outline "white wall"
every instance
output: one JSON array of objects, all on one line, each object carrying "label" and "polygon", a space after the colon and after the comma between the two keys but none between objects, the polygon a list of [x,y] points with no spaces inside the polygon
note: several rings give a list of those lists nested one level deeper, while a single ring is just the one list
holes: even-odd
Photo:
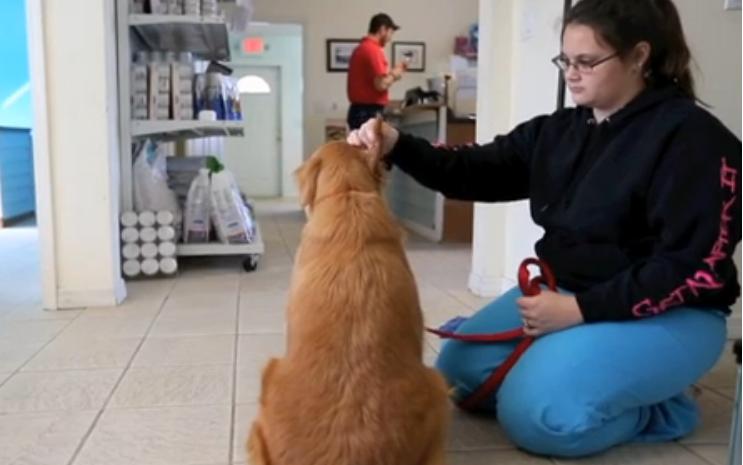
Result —
[{"label": "white wall", "polygon": [[[723,2],[701,2],[697,0],[674,0],[678,8],[696,67],[694,68],[698,97],[711,106],[709,110],[723,122],[732,132],[741,138],[741,71],[742,67],[741,38],[741,10],[727,11],[723,9]],[[730,334],[740,338],[741,331],[741,302],[740,298],[734,307],[734,314],[728,324]],[[741,265],[741,249],[740,245],[734,254],[740,277]]]},{"label": "white wall", "polygon": [[32,86],[35,116],[34,127],[35,163],[41,167],[37,171],[45,182],[38,181],[39,222],[42,245],[42,272],[45,277],[44,305],[48,308],[64,308],[114,304],[124,299],[125,288],[119,272],[118,215],[118,154],[115,25],[113,0],[90,2],[86,0],[68,0],[64,2],[28,0]]},{"label": "white wall", "polygon": [[[512,22],[513,8],[512,1],[498,1],[480,0],[479,5],[480,45],[478,61],[478,88],[476,138],[478,143],[487,143],[496,134],[508,131],[511,127],[510,114],[512,76],[510,72],[512,65]],[[504,262],[506,239],[506,220],[508,205],[476,203],[474,210],[472,268],[469,278],[468,286],[476,295],[491,296],[499,294],[504,286],[503,280],[506,273]]]},{"label": "white wall", "polygon": [[[392,98],[402,98],[405,90],[417,86],[425,86],[425,79],[433,74],[444,71],[450,54],[453,50],[454,37],[467,33],[469,26],[477,21],[477,0],[410,0],[403,2],[392,0],[381,0],[374,2],[363,2],[343,0],[316,0],[308,1],[286,0],[255,0],[254,21],[260,21],[302,24],[304,29],[304,108],[305,152],[308,154],[324,141],[324,125],[327,118],[345,118],[348,103],[346,96],[346,73],[326,73],[325,41],[329,38],[362,38],[366,33],[370,17],[381,11],[388,13],[402,28],[396,33],[393,40],[410,41],[422,41],[426,43],[426,73],[410,73],[394,86],[391,94]],[[387,54],[389,58],[391,50],[388,45]]]},{"label": "white wall", "polygon": [[741,138],[741,10],[729,11],[723,10],[723,1],[702,2],[698,0],[674,0],[679,11],[687,39],[696,65],[693,69],[699,97],[713,108],[709,109],[733,132]]}]

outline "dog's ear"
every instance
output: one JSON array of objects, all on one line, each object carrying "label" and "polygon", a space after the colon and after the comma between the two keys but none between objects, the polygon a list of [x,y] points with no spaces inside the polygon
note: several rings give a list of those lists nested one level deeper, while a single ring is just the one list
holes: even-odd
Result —
[{"label": "dog's ear", "polygon": [[321,166],[321,161],[319,157],[313,157],[306,161],[296,170],[294,174],[298,184],[300,197],[300,202],[303,207],[312,206],[316,195],[317,182]]}]

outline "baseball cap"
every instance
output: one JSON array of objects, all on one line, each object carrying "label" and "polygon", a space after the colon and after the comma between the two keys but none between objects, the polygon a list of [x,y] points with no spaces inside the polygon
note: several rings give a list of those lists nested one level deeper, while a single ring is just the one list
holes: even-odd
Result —
[{"label": "baseball cap", "polygon": [[397,31],[401,27],[394,23],[394,22],[390,16],[384,13],[378,13],[371,18],[369,26],[369,33],[378,31],[380,27],[384,26]]}]

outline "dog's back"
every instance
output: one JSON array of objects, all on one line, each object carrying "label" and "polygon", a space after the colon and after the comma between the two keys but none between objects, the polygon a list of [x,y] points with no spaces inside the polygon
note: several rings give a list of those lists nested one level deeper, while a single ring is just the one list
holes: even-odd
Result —
[{"label": "dog's back", "polygon": [[415,282],[404,253],[401,234],[378,192],[349,189],[345,192],[331,192],[313,207],[312,217],[305,228],[296,260],[288,311],[288,348],[286,357],[273,363],[265,372],[261,413],[253,431],[252,442],[264,444],[266,463],[277,465],[304,464],[365,465],[441,463],[448,410],[446,386],[441,376],[422,364],[422,319]]}]

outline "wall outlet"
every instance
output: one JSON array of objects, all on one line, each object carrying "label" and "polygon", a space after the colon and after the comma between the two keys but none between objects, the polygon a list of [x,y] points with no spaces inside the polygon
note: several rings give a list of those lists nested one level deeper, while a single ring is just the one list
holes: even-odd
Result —
[{"label": "wall outlet", "polygon": [[741,0],[725,0],[724,5],[724,9],[727,10],[741,10]]}]

